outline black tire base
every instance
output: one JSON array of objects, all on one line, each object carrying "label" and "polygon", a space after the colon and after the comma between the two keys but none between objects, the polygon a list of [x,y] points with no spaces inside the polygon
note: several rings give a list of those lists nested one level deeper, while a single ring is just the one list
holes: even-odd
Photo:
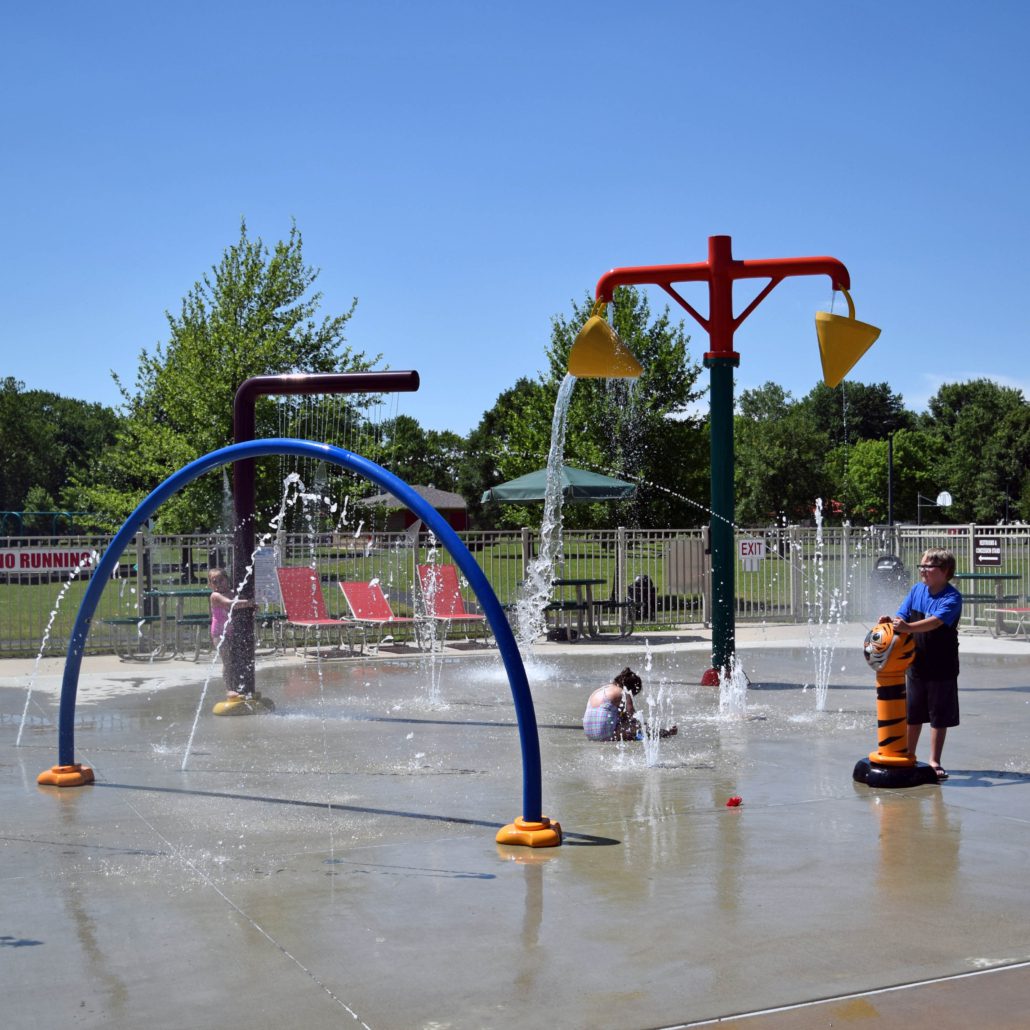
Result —
[{"label": "black tire base", "polygon": [[853,779],[870,787],[885,788],[904,788],[939,783],[935,769],[926,763],[918,762],[913,766],[883,766],[872,763],[867,757],[859,761],[854,768]]}]

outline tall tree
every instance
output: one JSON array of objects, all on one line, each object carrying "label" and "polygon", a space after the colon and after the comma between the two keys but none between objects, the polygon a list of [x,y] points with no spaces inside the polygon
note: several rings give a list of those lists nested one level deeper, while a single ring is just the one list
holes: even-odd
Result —
[{"label": "tall tree", "polygon": [[1021,499],[1030,488],[1030,406],[1019,389],[1001,386],[985,378],[960,383],[946,384],[930,399],[923,425],[941,441],[940,453],[933,467],[937,489],[946,489],[952,494],[954,503],[948,514],[956,521],[990,523],[998,520],[1024,517]]},{"label": "tall tree", "polygon": [[[114,410],[103,405],[67,398],[48,391],[23,389],[25,385],[8,376],[0,385],[0,439],[4,440],[0,460],[0,508],[11,511],[40,510],[40,505],[78,510],[84,510],[84,502],[69,484],[74,476],[86,476],[95,461],[113,441],[119,419]],[[53,520],[46,520],[47,533]]]},{"label": "tall tree", "polygon": [[550,436],[549,411],[553,411],[556,394],[543,382],[522,377],[510,388],[502,392],[467,438],[458,476],[458,490],[466,500],[470,525],[480,529],[498,526],[517,527],[539,522],[541,510],[539,506],[482,504],[481,497],[486,490],[504,481],[539,467],[541,456],[546,460]]},{"label": "tall tree", "polygon": [[393,472],[408,483],[433,486],[439,489],[453,492],[457,490],[458,471],[464,452],[464,441],[460,435],[449,431],[426,430],[411,416],[399,415],[383,422],[380,428],[380,461]]},{"label": "tall tree", "polygon": [[[322,294],[310,291],[319,273],[304,261],[302,236],[294,224],[287,238],[269,249],[260,238],[250,239],[245,222],[241,222],[239,239],[187,294],[177,315],[167,314],[170,338],[152,352],[141,350],[134,390],[115,378],[123,397],[125,417],[115,445],[100,462],[99,475],[77,485],[92,509],[105,512],[115,524],[123,519],[143,495],[177,469],[205,453],[232,442],[232,405],[241,382],[254,375],[306,372],[338,372],[368,370],[370,361],[346,345],[344,331],[356,305],[356,299],[345,313],[317,318]],[[170,532],[185,532],[216,527],[222,509],[221,478],[206,475],[167,503],[160,514],[162,528]],[[271,471],[258,464],[258,502],[275,509],[281,488]],[[258,435],[276,435],[276,405],[266,398],[258,406]]]},{"label": "tall tree", "polygon": [[[827,474],[841,497],[845,499],[844,517],[857,524],[884,524],[888,517],[888,440],[865,439],[832,449],[826,460]],[[940,446],[932,434],[921,430],[902,430],[894,434],[892,472],[893,515],[895,522],[916,521],[918,495],[932,490],[934,475],[931,469]]]},{"label": "tall tree", "polygon": [[791,394],[775,383],[769,382],[758,389],[742,391],[737,400],[738,413],[735,419],[735,467],[736,519],[738,523],[756,525],[810,517],[817,498],[830,499],[829,484],[824,469],[824,458],[828,448],[827,434],[818,427],[811,411],[806,405],[794,401]]},{"label": "tall tree", "polygon": [[866,384],[847,380],[832,389],[820,381],[800,402],[811,412],[816,427],[825,433],[833,447],[861,440],[883,440],[902,429],[914,428],[915,415],[906,409],[902,397],[893,391],[888,383]]}]

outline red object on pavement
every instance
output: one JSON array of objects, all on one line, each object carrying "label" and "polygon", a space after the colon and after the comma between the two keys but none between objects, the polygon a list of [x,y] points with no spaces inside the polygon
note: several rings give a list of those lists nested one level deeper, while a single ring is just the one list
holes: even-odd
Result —
[{"label": "red object on pavement", "polygon": [[742,797],[738,796],[731,796],[726,802],[726,807],[739,807],[742,803]]}]

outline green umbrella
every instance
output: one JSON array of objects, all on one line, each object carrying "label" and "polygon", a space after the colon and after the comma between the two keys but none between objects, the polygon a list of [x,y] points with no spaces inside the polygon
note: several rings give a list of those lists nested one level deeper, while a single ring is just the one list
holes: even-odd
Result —
[{"label": "green umbrella", "polygon": [[[566,502],[590,502],[625,499],[634,496],[637,485],[574,467],[562,465],[561,470],[561,493]],[[494,487],[484,492],[481,499],[484,503],[488,501],[516,503],[520,502],[543,501],[545,497],[548,469],[540,469]]]}]

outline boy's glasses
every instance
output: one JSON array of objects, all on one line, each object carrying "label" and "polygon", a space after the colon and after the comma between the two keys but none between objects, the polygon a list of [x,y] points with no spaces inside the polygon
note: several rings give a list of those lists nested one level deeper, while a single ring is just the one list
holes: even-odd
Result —
[{"label": "boy's glasses", "polygon": [[918,567],[919,570],[926,570],[938,568],[941,568],[942,566],[938,564],[920,564]]}]

